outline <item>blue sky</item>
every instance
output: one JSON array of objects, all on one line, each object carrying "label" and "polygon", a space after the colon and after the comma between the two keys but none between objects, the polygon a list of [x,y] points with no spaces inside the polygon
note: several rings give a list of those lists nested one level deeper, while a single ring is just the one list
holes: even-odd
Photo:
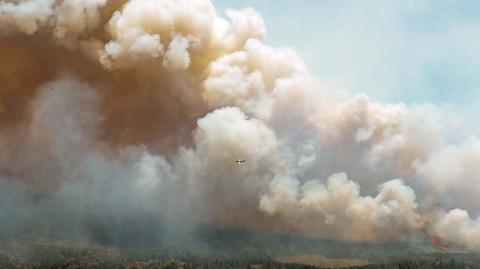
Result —
[{"label": "blue sky", "polygon": [[[262,14],[267,26],[268,36],[267,43],[276,46],[286,46],[293,47],[306,63],[314,75],[332,86],[354,92],[365,92],[375,100],[393,102],[404,102],[408,104],[430,103],[456,111],[470,118],[477,115],[480,95],[480,1],[443,0],[361,1],[307,0],[212,0],[220,14],[227,8],[253,7]],[[479,126],[480,122],[472,124]]]}]

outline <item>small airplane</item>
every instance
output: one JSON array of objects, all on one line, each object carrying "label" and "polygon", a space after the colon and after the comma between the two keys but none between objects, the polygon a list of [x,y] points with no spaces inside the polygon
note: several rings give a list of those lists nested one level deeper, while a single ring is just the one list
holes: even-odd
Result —
[{"label": "small airplane", "polygon": [[238,164],[245,163],[245,159],[240,159],[240,158],[236,160],[237,165]]}]

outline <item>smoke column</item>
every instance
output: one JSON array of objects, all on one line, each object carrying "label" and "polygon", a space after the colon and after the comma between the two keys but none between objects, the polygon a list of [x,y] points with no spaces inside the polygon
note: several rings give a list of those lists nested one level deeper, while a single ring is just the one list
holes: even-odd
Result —
[{"label": "smoke column", "polygon": [[[451,116],[432,106],[411,106],[373,102],[365,95],[342,98],[311,76],[300,58],[290,48],[274,48],[265,44],[266,30],[261,16],[254,9],[228,10],[225,18],[218,15],[209,0],[7,0],[0,3],[0,235],[13,236],[29,233],[53,235],[75,235],[90,239],[115,238],[141,231],[153,240],[160,240],[169,234],[205,224],[222,225],[352,241],[382,242],[389,241],[415,241],[432,235],[443,243],[471,250],[480,250],[480,216],[480,183],[480,140],[474,133],[453,131]],[[237,158],[246,159],[244,164],[236,164]]]}]

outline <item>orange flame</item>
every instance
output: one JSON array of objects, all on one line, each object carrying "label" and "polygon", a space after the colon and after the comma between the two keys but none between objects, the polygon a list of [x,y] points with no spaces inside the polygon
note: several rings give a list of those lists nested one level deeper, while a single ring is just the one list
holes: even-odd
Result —
[{"label": "orange flame", "polygon": [[432,235],[431,235],[428,237],[433,246],[438,249],[442,251],[448,251],[450,250],[450,246],[443,242],[441,240],[439,237]]}]

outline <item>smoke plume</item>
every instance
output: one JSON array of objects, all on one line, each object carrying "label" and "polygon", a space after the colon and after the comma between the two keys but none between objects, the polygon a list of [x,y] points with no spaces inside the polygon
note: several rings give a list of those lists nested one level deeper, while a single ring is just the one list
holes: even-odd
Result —
[{"label": "smoke plume", "polygon": [[[469,132],[452,132],[450,116],[432,106],[411,106],[373,102],[365,94],[343,99],[311,76],[300,58],[290,48],[274,48],[265,44],[266,30],[261,16],[254,9],[230,10],[222,18],[208,0],[9,0],[0,2],[0,203],[0,235],[21,235],[26,233],[79,236],[96,240],[115,240],[121,237],[147,235],[153,241],[203,224],[225,225],[335,239],[373,242],[422,240],[432,235],[443,243],[473,250],[480,250],[480,208],[477,198],[480,193],[480,167],[480,139]],[[236,164],[238,158],[244,159],[245,163]]]}]

